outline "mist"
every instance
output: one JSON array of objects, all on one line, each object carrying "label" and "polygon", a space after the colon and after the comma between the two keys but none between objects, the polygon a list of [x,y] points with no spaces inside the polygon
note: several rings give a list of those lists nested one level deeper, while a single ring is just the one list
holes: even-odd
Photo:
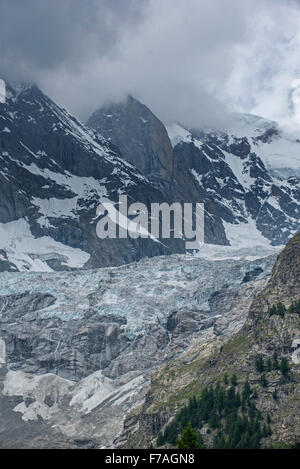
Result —
[{"label": "mist", "polygon": [[82,120],[86,120],[95,109],[105,104],[123,100],[129,93],[148,105],[164,122],[177,121],[191,127],[199,128],[203,126],[217,127],[227,121],[229,111],[253,113],[278,121],[292,128],[298,128],[300,115],[299,85],[300,71],[300,5],[298,1],[256,0],[187,0],[79,0],[0,0],[0,76],[10,81],[31,81],[37,83],[43,91]]}]

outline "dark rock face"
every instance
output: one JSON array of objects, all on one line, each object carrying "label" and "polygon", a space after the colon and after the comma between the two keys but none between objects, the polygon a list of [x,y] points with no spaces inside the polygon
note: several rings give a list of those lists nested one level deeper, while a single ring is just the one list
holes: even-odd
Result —
[{"label": "dark rock face", "polygon": [[[161,191],[168,202],[191,203],[206,201],[206,191],[197,184],[188,170],[192,167],[190,160],[199,166],[202,166],[197,149],[193,148],[193,155],[186,156],[188,160],[184,167],[184,155],[181,155],[178,162],[165,126],[147,107],[130,96],[126,102],[105,107],[95,112],[88,121],[87,125],[104,135],[108,140],[121,149],[122,154],[129,162],[133,164]],[[205,236],[206,242],[221,244],[228,244],[222,223],[213,200],[209,200],[209,206],[208,211],[205,215]]]},{"label": "dark rock face", "polygon": [[16,271],[17,269],[14,265],[8,261],[7,254],[4,250],[1,249],[0,252],[0,272],[11,271]]},{"label": "dark rock face", "polygon": [[[37,270],[66,270],[74,268],[80,268],[116,265],[137,260],[143,257],[175,252],[183,252],[185,246],[181,240],[166,240],[163,245],[147,239],[101,240],[96,236],[96,209],[103,197],[117,202],[120,193],[127,194],[131,201],[143,202],[148,208],[152,202],[165,202],[165,196],[134,168],[122,159],[119,151],[100,135],[85,127],[65,110],[60,108],[34,85],[17,91],[8,86],[8,96],[7,103],[0,106],[0,227],[3,231],[0,242],[0,270],[32,269]],[[20,243],[22,238],[23,244],[20,250],[25,249],[23,257],[16,253],[16,243]],[[19,240],[13,241],[19,233]]]},{"label": "dark rock face", "polygon": [[89,375],[96,370],[106,368],[126,347],[128,342],[121,333],[121,326],[119,318],[103,318],[99,315],[95,318],[90,318],[85,325],[84,321],[79,327],[78,321],[64,322],[58,319],[45,319],[41,320],[36,316],[29,319],[27,315],[21,323],[13,325],[9,324],[2,326],[2,335],[6,341],[6,352],[8,360],[14,364],[11,369],[16,370],[23,369],[31,373],[53,373],[68,379],[77,380]]},{"label": "dark rock face", "polygon": [[162,178],[167,178],[171,176],[173,167],[173,150],[165,127],[161,121],[144,105],[130,96],[125,103],[112,105],[97,111],[89,118],[87,125],[106,137],[110,141],[119,148],[128,161],[136,167],[144,174],[151,179]]},{"label": "dark rock face", "polygon": [[259,275],[263,272],[262,271],[261,268],[258,267],[254,269],[246,273],[246,274],[243,280],[243,283],[246,283],[254,279]]}]

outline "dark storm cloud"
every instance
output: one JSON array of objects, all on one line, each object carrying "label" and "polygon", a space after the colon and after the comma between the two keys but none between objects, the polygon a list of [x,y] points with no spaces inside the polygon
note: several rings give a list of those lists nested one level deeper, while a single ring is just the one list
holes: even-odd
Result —
[{"label": "dark storm cloud", "polygon": [[1,75],[10,79],[35,81],[57,101],[84,119],[97,107],[107,102],[123,99],[129,92],[148,104],[163,120],[178,120],[191,126],[216,125],[227,119],[226,108],[256,112],[271,118],[289,121],[300,114],[300,110],[294,110],[291,116],[291,86],[300,76],[299,64],[300,36],[300,2],[296,0],[180,0],[0,0],[0,61]]},{"label": "dark storm cloud", "polygon": [[111,54],[120,34],[139,20],[144,1],[134,2],[130,0],[0,0],[0,23],[2,54],[2,69],[14,76],[22,74],[31,78],[39,70],[52,70],[62,66],[72,69],[77,69],[84,66],[85,62],[93,57],[105,56]]}]

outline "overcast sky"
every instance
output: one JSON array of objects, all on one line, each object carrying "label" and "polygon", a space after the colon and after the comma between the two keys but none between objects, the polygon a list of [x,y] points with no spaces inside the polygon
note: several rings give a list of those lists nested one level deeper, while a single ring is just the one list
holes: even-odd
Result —
[{"label": "overcast sky", "polygon": [[295,127],[300,124],[300,0],[0,0],[0,74],[12,80],[34,81],[56,101],[84,120],[96,108],[105,103],[122,99],[129,93],[141,100],[165,121],[176,120],[191,126],[216,125],[226,117],[226,109],[255,113]]}]

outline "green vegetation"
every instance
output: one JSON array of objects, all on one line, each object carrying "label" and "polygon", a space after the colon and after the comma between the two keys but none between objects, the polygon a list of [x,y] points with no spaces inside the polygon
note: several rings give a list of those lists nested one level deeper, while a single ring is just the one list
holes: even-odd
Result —
[{"label": "green vegetation", "polygon": [[288,362],[286,358],[283,358],[281,361],[280,366],[280,370],[283,376],[286,377],[290,369]]},{"label": "green vegetation", "polygon": [[299,300],[292,302],[292,303],[288,309],[288,311],[289,313],[293,313],[300,314],[300,298]]},{"label": "green vegetation", "polygon": [[280,315],[278,316],[284,317],[284,316],[286,312],[287,311],[285,306],[282,302],[278,302],[278,303],[273,305],[269,310],[268,312],[269,316],[276,315]]},{"label": "green vegetation", "polygon": [[[189,399],[189,403],[178,413],[170,424],[165,429],[164,433],[160,433],[157,438],[157,445],[161,446],[164,444],[176,445],[183,444],[200,444],[202,448],[202,442],[198,432],[202,429],[208,434],[212,433],[212,448],[221,449],[242,448],[244,449],[259,448],[261,438],[269,436],[271,433],[270,422],[263,422],[262,416],[260,412],[256,407],[255,400],[256,393],[252,390],[248,381],[243,384],[241,393],[235,389],[236,384],[229,387],[218,384],[216,387],[204,388],[199,397],[194,396]],[[237,383],[237,377],[233,375],[230,380],[231,383]],[[181,435],[179,439],[177,435]]]},{"label": "green vegetation", "polygon": [[267,388],[268,386],[268,382],[265,374],[262,374],[262,375],[260,379],[260,383],[263,388]]},{"label": "green vegetation", "polygon": [[[260,411],[256,406],[258,395],[267,398],[272,397],[280,406],[283,395],[280,385],[288,381],[293,383],[293,376],[290,372],[291,366],[285,356],[288,345],[284,348],[275,341],[270,341],[270,348],[273,347],[274,353],[270,352],[263,345],[265,335],[253,336],[234,337],[222,346],[221,366],[206,382],[215,383],[220,380],[217,385],[208,386],[201,390],[199,382],[194,378],[193,385],[186,393],[181,392],[177,400],[177,407],[182,401],[182,395],[188,404],[178,412],[172,420],[157,437],[157,446],[167,446],[190,449],[201,447],[220,449],[232,449],[236,448],[245,449],[259,448],[267,443],[261,439],[268,438],[272,434],[271,425],[277,426],[277,419],[272,423],[269,415],[263,417]],[[226,358],[240,354],[255,342],[261,349],[263,353],[254,357],[251,353],[252,365],[258,374],[253,373],[253,368],[242,370],[238,367],[231,366],[232,362]],[[287,306],[280,302],[273,305],[268,312],[270,316],[277,315],[284,318],[289,314],[300,314],[300,299]],[[276,321],[267,332],[267,339],[272,338],[272,334],[277,332]],[[285,443],[279,443],[274,447],[285,447]],[[245,380],[247,371],[251,384]],[[268,318],[263,317],[267,327]],[[269,393],[263,391],[269,388]],[[279,352],[275,350],[278,345]],[[298,317],[293,319],[298,321]]]},{"label": "green vegetation", "polygon": [[279,302],[273,305],[272,306],[268,311],[269,316],[278,315],[282,317],[284,317],[286,313],[299,314],[300,314],[300,299],[291,303],[291,304],[288,309],[285,306],[282,302]]},{"label": "green vegetation", "polygon": [[202,449],[203,447],[203,443],[201,438],[198,432],[193,428],[192,428],[190,423],[188,423],[188,424],[184,429],[182,433],[177,441],[177,448],[183,450],[189,450]]},{"label": "green vegetation", "polygon": [[[280,370],[282,374],[285,378],[287,377],[290,370],[290,367],[288,361],[285,357],[283,358],[282,359],[280,363],[278,361],[277,354],[278,353],[274,352],[273,357],[273,363],[270,358],[269,358],[265,364],[264,359],[262,355],[258,355],[255,360],[255,367],[256,371],[260,373],[269,372],[275,370]],[[263,387],[267,387],[267,379],[265,374],[263,374],[260,379],[260,383]]]},{"label": "green vegetation", "polygon": [[273,368],[272,367],[272,362],[270,358],[267,360],[266,366],[266,370],[267,372],[271,372]]},{"label": "green vegetation", "polygon": [[264,363],[263,357],[262,355],[258,355],[255,361],[255,367],[256,371],[261,373],[262,372],[263,372],[265,368]]},{"label": "green vegetation", "polygon": [[292,444],[288,444],[284,442],[278,442],[274,444],[272,448],[275,449],[300,449],[300,443],[297,443],[293,445]]},{"label": "green vegetation", "polygon": [[277,353],[278,352],[274,351],[273,358],[273,362],[272,366],[273,370],[278,370],[279,368],[279,364],[278,360]]},{"label": "green vegetation", "polygon": [[231,378],[231,385],[234,387],[236,387],[238,383],[237,378],[237,377],[234,373]]}]

